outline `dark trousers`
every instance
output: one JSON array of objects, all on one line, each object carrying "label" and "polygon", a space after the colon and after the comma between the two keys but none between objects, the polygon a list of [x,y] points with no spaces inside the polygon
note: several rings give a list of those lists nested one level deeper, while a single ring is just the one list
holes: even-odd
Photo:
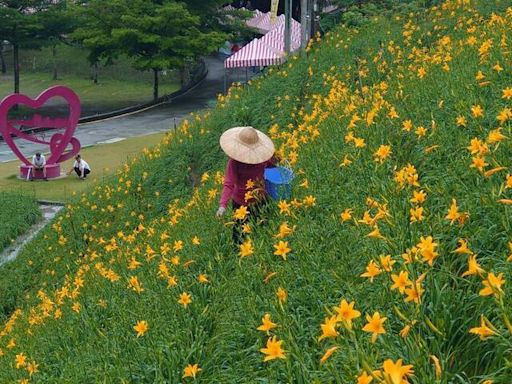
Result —
[{"label": "dark trousers", "polygon": [[[235,245],[239,245],[243,243],[245,239],[245,235],[243,232],[243,225],[247,223],[257,223],[261,222],[267,212],[268,206],[268,200],[265,199],[251,204],[247,205],[249,213],[244,220],[235,220],[235,223],[233,227],[232,238]],[[232,200],[232,207],[234,211],[242,206]]]},{"label": "dark trousers", "polygon": [[[74,168],[74,169],[78,176],[81,177],[82,175],[81,170],[77,167]],[[84,179],[90,172],[90,170],[88,169],[84,169]]]}]

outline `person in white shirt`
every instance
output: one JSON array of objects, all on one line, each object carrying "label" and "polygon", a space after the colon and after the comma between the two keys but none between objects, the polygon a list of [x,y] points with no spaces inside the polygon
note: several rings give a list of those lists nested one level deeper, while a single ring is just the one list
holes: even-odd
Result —
[{"label": "person in white shirt", "polygon": [[42,170],[43,174],[43,178],[46,182],[47,180],[46,165],[46,160],[44,155],[39,152],[37,152],[32,158],[32,167],[31,169],[32,173],[30,176],[30,180],[33,181],[34,179],[35,172],[39,170]]},{"label": "person in white shirt", "polygon": [[81,158],[81,155],[76,155],[75,160],[73,167],[68,173],[69,176],[74,170],[81,180],[85,179],[87,175],[91,173],[91,169],[89,165],[86,161]]}]

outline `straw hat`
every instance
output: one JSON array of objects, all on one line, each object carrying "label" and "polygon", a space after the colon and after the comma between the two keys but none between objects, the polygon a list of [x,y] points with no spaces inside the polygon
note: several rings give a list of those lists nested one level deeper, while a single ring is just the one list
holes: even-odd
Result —
[{"label": "straw hat", "polygon": [[223,151],[230,157],[240,162],[248,164],[256,164],[264,162],[268,160],[273,156],[275,149],[273,142],[266,134],[252,127],[248,126],[249,127],[237,127],[229,129],[223,133],[220,139],[220,145]]}]

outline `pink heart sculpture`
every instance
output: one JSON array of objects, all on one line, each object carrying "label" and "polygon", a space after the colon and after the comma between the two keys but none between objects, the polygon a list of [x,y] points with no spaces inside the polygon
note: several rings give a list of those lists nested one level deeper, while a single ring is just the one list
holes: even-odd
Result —
[{"label": "pink heart sculpture", "polygon": [[[20,160],[27,165],[32,164],[23,154],[19,149],[14,140],[14,136],[37,144],[47,144],[49,147],[50,155],[46,163],[53,164],[64,162],[79,153],[81,146],[79,141],[73,136],[80,117],[80,101],[78,95],[72,90],[64,86],[54,86],[42,92],[35,100],[23,94],[12,94],[4,98],[0,103],[0,133],[3,137],[5,141]],[[62,97],[69,105],[69,116],[66,118],[53,118],[43,117],[37,114],[30,120],[9,120],[8,115],[10,109],[16,105],[25,105],[34,110],[41,108],[47,101],[54,97]],[[23,132],[14,125],[22,125],[30,127],[64,129],[64,133],[56,133],[52,135],[49,141],[45,141],[34,136]],[[66,152],[67,145],[71,145],[71,149]]]}]

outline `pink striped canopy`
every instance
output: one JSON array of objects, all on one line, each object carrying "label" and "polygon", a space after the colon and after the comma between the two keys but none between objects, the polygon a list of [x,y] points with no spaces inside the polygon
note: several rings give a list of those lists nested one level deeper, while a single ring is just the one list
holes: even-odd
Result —
[{"label": "pink striped canopy", "polygon": [[266,14],[258,10],[257,10],[253,13],[253,17],[250,19],[246,21],[246,25],[253,28],[256,28],[259,23],[260,23],[262,19],[264,19]]},{"label": "pink striped canopy", "polygon": [[[286,51],[285,50],[284,38],[285,32],[285,27],[284,23],[281,23],[269,32],[264,35],[261,39],[264,43],[282,52]],[[290,27],[291,31],[291,51],[293,52],[300,48],[301,42],[301,25],[296,20],[292,19]]]},{"label": "pink striped canopy", "polygon": [[282,14],[278,16],[273,20],[272,20],[270,11],[261,15],[255,23],[254,28],[258,30],[261,34],[265,34],[285,22],[285,15]]},{"label": "pink striped canopy", "polygon": [[266,44],[260,39],[255,39],[230,57],[224,61],[224,68],[234,68],[258,66],[266,66],[280,64],[285,61],[283,52]]}]

